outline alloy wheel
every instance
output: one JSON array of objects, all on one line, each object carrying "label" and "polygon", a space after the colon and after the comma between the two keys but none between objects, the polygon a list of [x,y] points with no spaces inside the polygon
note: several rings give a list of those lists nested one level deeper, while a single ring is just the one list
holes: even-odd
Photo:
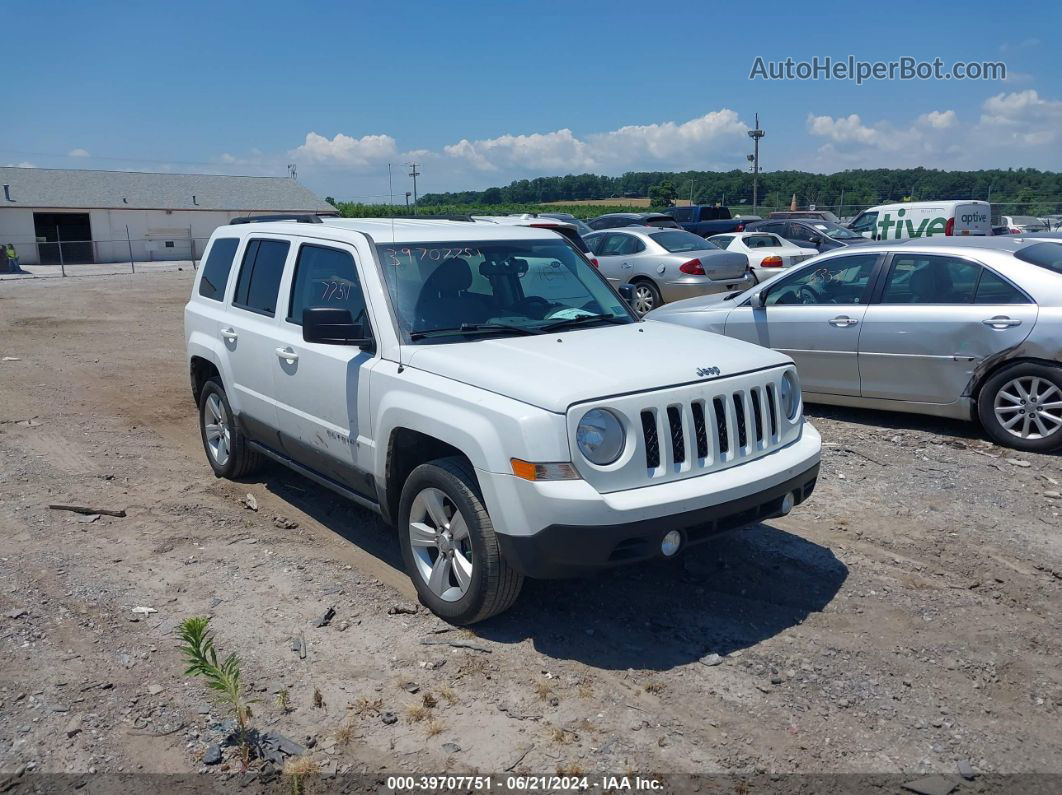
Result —
[{"label": "alloy wheel", "polygon": [[1002,428],[1012,435],[1024,439],[1044,439],[1058,432],[1062,425],[1062,390],[1050,380],[1036,376],[1020,376],[1009,381],[997,391],[993,407],[996,418]]},{"label": "alloy wheel", "polygon": [[446,601],[457,601],[466,593],[471,583],[473,567],[473,555],[467,522],[453,501],[440,489],[430,487],[424,489],[415,497],[410,508],[408,532],[415,566],[418,574],[436,596]]},{"label": "alloy wheel", "polygon": [[637,285],[634,291],[634,309],[640,315],[644,315],[653,309],[655,304],[655,297],[651,288],[645,285]]},{"label": "alloy wheel", "polygon": [[219,395],[215,392],[208,395],[203,416],[204,430],[208,449],[212,459],[218,467],[224,467],[228,461],[231,450],[231,424],[224,404]]}]

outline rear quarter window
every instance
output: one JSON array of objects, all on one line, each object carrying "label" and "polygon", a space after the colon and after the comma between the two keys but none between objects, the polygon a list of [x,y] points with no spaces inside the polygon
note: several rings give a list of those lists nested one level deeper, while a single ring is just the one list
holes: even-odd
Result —
[{"label": "rear quarter window", "polygon": [[213,242],[202,269],[199,286],[199,295],[219,302],[223,300],[228,279],[239,242],[239,238],[216,238]]}]

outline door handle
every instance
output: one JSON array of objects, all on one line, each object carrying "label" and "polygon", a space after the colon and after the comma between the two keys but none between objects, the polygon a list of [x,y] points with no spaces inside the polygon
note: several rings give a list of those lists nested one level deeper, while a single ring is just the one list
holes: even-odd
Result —
[{"label": "door handle", "polygon": [[234,342],[238,339],[238,335],[234,329],[230,327],[231,328],[224,328],[220,330],[220,334],[225,340],[230,342]]},{"label": "door handle", "polygon": [[288,361],[298,361],[299,355],[291,347],[283,348],[278,347],[274,350],[279,358]]},{"label": "door handle", "polygon": [[983,324],[991,327],[1000,330],[1010,327],[1015,327],[1021,325],[1022,321],[1019,319],[1012,318],[1005,316],[994,316],[994,317],[982,320]]},{"label": "door handle", "polygon": [[628,268],[628,269],[632,267],[629,262],[624,262],[622,265],[623,268]]},{"label": "door handle", "polygon": [[856,325],[859,320],[842,315],[829,320],[828,323],[832,326],[840,328],[843,328]]}]

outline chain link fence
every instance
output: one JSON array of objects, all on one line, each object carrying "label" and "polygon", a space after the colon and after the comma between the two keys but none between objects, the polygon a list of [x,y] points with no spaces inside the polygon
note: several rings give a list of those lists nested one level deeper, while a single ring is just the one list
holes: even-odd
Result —
[{"label": "chain link fence", "polygon": [[[21,268],[33,267],[35,271],[45,268],[58,268],[62,276],[76,274],[80,266],[99,265],[126,266],[134,274],[138,265],[165,263],[190,263],[195,269],[210,237],[165,237],[147,236],[97,240],[82,240],[0,239],[0,248],[9,243],[14,247]],[[6,263],[0,249],[0,273],[4,273]]]}]

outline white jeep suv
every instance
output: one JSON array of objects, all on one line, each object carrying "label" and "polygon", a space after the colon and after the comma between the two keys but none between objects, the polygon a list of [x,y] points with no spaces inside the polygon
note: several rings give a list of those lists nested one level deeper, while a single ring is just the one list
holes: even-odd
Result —
[{"label": "white jeep suv", "polygon": [[813,492],[819,465],[820,435],[804,421],[797,373],[790,358],[767,349],[672,324],[641,321],[578,250],[553,230],[453,221],[328,218],[312,223],[276,221],[225,226],[213,233],[184,314],[191,381],[207,458],[217,477],[244,478],[268,457],[357,502],[397,525],[405,564],[424,604],[450,622],[468,624],[501,612],[515,601],[524,577],[566,576],[675,553],[722,531],[786,513]]}]

